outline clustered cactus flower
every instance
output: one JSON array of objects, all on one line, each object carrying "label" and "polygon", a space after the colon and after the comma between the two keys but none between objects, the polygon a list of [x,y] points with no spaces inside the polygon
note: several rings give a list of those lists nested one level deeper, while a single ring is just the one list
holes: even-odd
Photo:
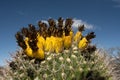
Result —
[{"label": "clustered cactus flower", "polygon": [[[72,29],[73,20],[71,18],[67,18],[65,21],[65,24],[63,24],[63,20],[64,21],[61,17],[58,19],[58,23],[55,22],[55,20],[51,19],[48,20],[49,26],[45,23],[41,21],[38,22],[38,26],[39,26],[37,30],[36,27],[34,25],[30,24],[28,26],[30,27],[26,28],[24,27],[20,30],[22,31],[17,32],[15,35],[18,45],[23,49],[26,55],[32,58],[43,60],[44,60],[46,55],[45,56],[45,52],[52,52],[59,53],[63,52],[64,49],[70,49],[72,45],[73,42],[75,42],[80,50],[83,51],[89,46],[90,40],[96,36],[93,31],[89,33],[85,36],[82,35],[82,31],[84,31],[84,25],[82,25],[78,26],[78,31],[75,35],[75,37]],[[91,46],[90,47],[91,49]]]},{"label": "clustered cactus flower", "polygon": [[38,22],[39,29],[38,30],[31,24],[30,23],[29,28],[24,28],[19,32],[17,32],[15,36],[18,44],[22,49],[17,51],[15,55],[11,56],[13,57],[12,61],[8,61],[8,64],[6,68],[6,74],[4,75],[4,79],[7,80],[112,80],[111,76],[112,76],[110,72],[109,71],[109,67],[107,67],[111,64],[106,64],[106,57],[104,56],[98,55],[102,53],[96,48],[96,46],[90,44],[91,40],[91,39],[95,38],[95,35],[93,31],[89,33],[85,36],[82,35],[82,31],[84,31],[84,25],[80,25],[78,28],[78,31],[75,35],[74,33],[71,27],[72,27],[73,22],[71,18],[67,18],[64,25],[63,22],[64,20],[60,17],[58,20],[58,24],[52,19],[48,19],[49,26],[45,23],[41,21]]}]

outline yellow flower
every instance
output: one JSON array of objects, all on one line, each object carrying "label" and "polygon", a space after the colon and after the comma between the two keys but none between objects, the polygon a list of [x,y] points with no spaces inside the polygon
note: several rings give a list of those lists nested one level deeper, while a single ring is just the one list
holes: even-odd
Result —
[{"label": "yellow flower", "polygon": [[38,48],[45,50],[44,49],[45,43],[45,39],[41,36],[38,34],[37,39],[38,40],[37,44]]},{"label": "yellow flower", "polygon": [[52,36],[50,38],[51,44],[49,52],[50,50],[50,52],[54,52],[55,50],[56,41],[56,37]]},{"label": "yellow flower", "polygon": [[82,35],[83,34],[79,31],[75,34],[74,39],[74,41],[77,42],[81,39]]},{"label": "yellow flower", "polygon": [[25,51],[26,55],[33,58],[33,56],[32,49],[30,48],[26,48]]},{"label": "yellow flower", "polygon": [[63,48],[63,39],[59,37],[56,37],[55,50],[56,53],[62,52]]},{"label": "yellow flower", "polygon": [[72,44],[72,40],[71,36],[66,36],[63,38],[64,42],[64,48],[69,49],[70,48]]},{"label": "yellow flower", "polygon": [[38,59],[42,60],[43,59],[45,58],[45,55],[43,50],[42,49],[38,49],[37,51],[33,53],[35,58]]},{"label": "yellow flower", "polygon": [[50,36],[52,37],[47,37],[46,39],[45,46],[45,50],[51,52],[53,52],[55,49],[55,41],[56,41],[54,36]]},{"label": "yellow flower", "polygon": [[26,55],[33,58],[33,52],[28,43],[29,39],[30,38],[26,37],[25,40],[24,40],[27,47],[25,50]]},{"label": "yellow flower", "polygon": [[70,34],[71,38],[73,38],[73,31],[71,29]]},{"label": "yellow flower", "polygon": [[78,45],[79,49],[83,49],[82,50],[86,48],[88,45],[88,40],[86,38],[82,38],[84,39],[80,40]]},{"label": "yellow flower", "polygon": [[45,51],[49,51],[50,46],[51,44],[50,37],[47,37],[45,43]]}]

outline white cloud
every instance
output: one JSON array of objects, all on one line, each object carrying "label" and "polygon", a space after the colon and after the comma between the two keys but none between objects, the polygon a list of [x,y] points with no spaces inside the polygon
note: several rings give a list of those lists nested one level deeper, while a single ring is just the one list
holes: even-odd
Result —
[{"label": "white cloud", "polygon": [[46,20],[40,20],[43,22],[47,24],[48,26],[48,21]]},{"label": "white cloud", "polygon": [[115,5],[114,6],[114,7],[119,8],[120,8],[120,0],[111,0],[117,4]]},{"label": "white cloud", "polygon": [[120,8],[120,5],[116,5],[113,7]]},{"label": "white cloud", "polygon": [[85,28],[88,29],[93,29],[93,25],[89,24],[86,22],[79,19],[73,19],[74,23],[73,22],[73,27],[78,28],[79,25],[83,25],[84,23]]}]

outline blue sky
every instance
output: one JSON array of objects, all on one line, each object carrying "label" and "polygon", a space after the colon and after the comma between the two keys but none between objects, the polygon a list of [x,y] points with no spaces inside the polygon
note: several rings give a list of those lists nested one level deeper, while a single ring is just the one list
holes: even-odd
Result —
[{"label": "blue sky", "polygon": [[61,16],[65,19],[65,18],[70,17],[74,18],[78,20],[81,20],[86,23],[93,26],[93,29],[87,30],[86,32],[92,31],[96,31],[95,32],[97,36],[96,39],[93,40],[95,44],[99,45],[98,46],[107,48],[114,47],[119,47],[120,45],[120,30],[120,0],[0,0],[0,43],[0,65],[5,65],[5,60],[10,58],[10,53],[14,53],[19,47],[17,46],[16,41],[14,36],[16,32],[20,30],[23,26],[26,27],[30,23],[37,25],[37,21],[40,20],[46,20],[51,17],[55,19],[56,19]]}]

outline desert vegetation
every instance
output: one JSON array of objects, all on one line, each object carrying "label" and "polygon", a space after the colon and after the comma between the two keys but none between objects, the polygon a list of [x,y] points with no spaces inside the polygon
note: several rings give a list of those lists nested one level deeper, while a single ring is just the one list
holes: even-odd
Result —
[{"label": "desert vegetation", "polygon": [[[93,40],[96,36],[94,31],[93,33],[92,31],[85,35],[81,33],[86,30],[84,24],[78,26],[78,31],[76,32],[73,31],[72,28],[73,21],[72,18],[68,18],[64,20],[61,16],[57,21],[53,19],[48,19],[48,24],[45,23],[41,21],[39,21],[37,26],[30,24],[26,27],[21,28],[15,35],[18,46],[20,46],[20,49],[15,52],[16,53],[11,56],[12,60],[8,61],[7,64],[4,69],[4,73],[1,79],[6,80],[120,80],[120,55],[114,56],[112,51],[110,55],[106,50],[98,48],[97,47],[96,45],[92,44],[92,38]],[[119,53],[119,48],[117,53],[118,55]]]}]

